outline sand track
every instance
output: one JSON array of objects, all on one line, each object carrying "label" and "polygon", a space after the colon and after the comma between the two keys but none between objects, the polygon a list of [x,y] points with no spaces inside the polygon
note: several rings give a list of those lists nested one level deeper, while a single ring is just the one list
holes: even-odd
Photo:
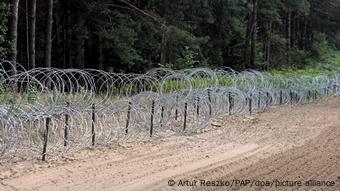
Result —
[{"label": "sand track", "polygon": [[[334,98],[318,103],[300,106],[287,106],[273,108],[266,112],[250,116],[227,116],[211,121],[221,127],[208,127],[199,134],[192,136],[173,137],[151,142],[129,144],[104,148],[88,149],[72,155],[42,163],[38,161],[10,162],[0,162],[0,190],[125,190],[228,190],[225,187],[188,187],[168,186],[168,180],[193,180],[197,179],[216,180],[246,179],[267,180],[277,179],[282,180],[332,180],[336,182],[336,186],[329,188],[314,188],[300,187],[299,190],[340,190],[340,147],[340,98]],[[259,190],[259,188],[239,187],[234,187],[229,190]],[[296,188],[281,187],[279,190],[296,190]],[[265,190],[278,190],[278,189],[261,188]]]},{"label": "sand track", "polygon": [[[233,179],[271,180],[276,179],[283,181],[286,180],[290,181],[294,180],[309,181],[307,180],[333,181],[337,184],[333,187],[293,187],[289,188],[285,187],[267,188],[262,188],[262,190],[325,190],[329,191],[333,190],[336,191],[340,190],[340,126],[328,128],[317,137],[309,141],[305,145],[282,152],[260,161],[240,170],[220,177],[213,177],[211,178],[224,180]],[[224,189],[212,189],[200,188],[199,190],[226,190]],[[258,190],[258,188],[249,188],[248,186],[247,190]],[[233,190],[241,190],[246,188],[238,187]],[[209,170],[202,173],[209,175]]]}]

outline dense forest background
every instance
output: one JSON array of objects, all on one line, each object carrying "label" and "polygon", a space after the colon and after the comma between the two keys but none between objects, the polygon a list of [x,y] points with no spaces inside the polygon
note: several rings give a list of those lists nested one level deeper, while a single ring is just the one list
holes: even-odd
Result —
[{"label": "dense forest background", "polygon": [[289,68],[301,68],[311,63],[321,63],[326,60],[329,53],[340,48],[340,0],[179,0],[175,1],[165,0],[48,0],[1,0],[0,5],[0,59],[8,60],[19,63],[28,69],[39,67],[76,68],[95,68],[118,72],[131,72],[142,73],[153,67],[166,67],[177,69],[195,67],[229,67],[239,70],[250,68],[263,70]]}]

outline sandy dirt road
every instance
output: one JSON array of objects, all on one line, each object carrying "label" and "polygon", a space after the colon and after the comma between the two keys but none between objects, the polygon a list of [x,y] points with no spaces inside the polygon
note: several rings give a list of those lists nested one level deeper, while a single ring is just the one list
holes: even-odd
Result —
[{"label": "sandy dirt road", "polygon": [[[0,190],[111,190],[115,191],[164,190],[329,190],[340,191],[340,98],[338,97],[316,103],[298,106],[292,106],[274,107],[263,113],[247,116],[226,116],[215,119],[210,124],[215,124],[208,127],[198,134],[191,136],[181,136],[141,143],[133,143],[105,148],[88,149],[77,153],[44,163],[37,161],[15,162],[0,162]],[[280,181],[306,181],[310,179],[324,181],[334,181],[334,186],[305,187],[292,187],[282,186],[277,188],[263,187],[235,186],[230,187],[222,186],[183,186],[179,185],[179,181],[190,183],[201,180],[223,181],[232,180],[247,180],[270,181],[276,179]],[[168,185],[169,180],[174,180],[175,186]]]}]

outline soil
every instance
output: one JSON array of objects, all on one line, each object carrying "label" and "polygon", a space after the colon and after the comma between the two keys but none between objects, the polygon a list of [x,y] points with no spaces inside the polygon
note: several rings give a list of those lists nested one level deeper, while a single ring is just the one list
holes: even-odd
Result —
[{"label": "soil", "polygon": [[[193,135],[176,136],[160,140],[138,143],[131,143],[102,148],[91,148],[72,154],[66,154],[62,157],[44,162],[37,160],[15,162],[7,161],[0,162],[0,190],[111,190],[115,191],[166,190],[328,190],[340,191],[340,97],[336,97],[306,105],[273,107],[262,113],[252,115],[234,116],[225,116],[213,119],[200,133]],[[169,186],[168,184],[169,180],[174,180],[175,186]],[[299,181],[304,185],[308,180],[310,185],[297,186]],[[215,180],[216,186],[210,185]],[[227,182],[234,185],[226,186]],[[319,187],[315,184],[324,184]],[[205,184],[199,184],[204,180]],[[219,185],[223,181],[224,185]]]}]

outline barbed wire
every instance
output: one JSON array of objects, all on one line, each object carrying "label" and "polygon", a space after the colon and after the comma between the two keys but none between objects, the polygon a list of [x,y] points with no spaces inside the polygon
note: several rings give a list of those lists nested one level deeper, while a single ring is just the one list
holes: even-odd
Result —
[{"label": "barbed wire", "polygon": [[39,68],[28,70],[17,64],[17,71],[13,73],[15,68],[11,62],[5,61],[0,64],[0,158],[26,157],[30,158],[40,156],[44,143],[47,143],[47,156],[58,156],[66,152],[72,152],[93,145],[109,145],[115,143],[135,142],[161,138],[177,135],[190,135],[198,132],[207,125],[210,119],[218,116],[260,112],[273,105],[303,104],[312,102],[322,98],[339,94],[339,75],[332,76],[322,75],[314,77],[279,77],[253,70],[237,72],[229,68],[222,70],[213,70],[206,68],[187,69],[178,71],[158,68],[143,74],[131,74],[113,73],[92,69],[73,69]]}]

